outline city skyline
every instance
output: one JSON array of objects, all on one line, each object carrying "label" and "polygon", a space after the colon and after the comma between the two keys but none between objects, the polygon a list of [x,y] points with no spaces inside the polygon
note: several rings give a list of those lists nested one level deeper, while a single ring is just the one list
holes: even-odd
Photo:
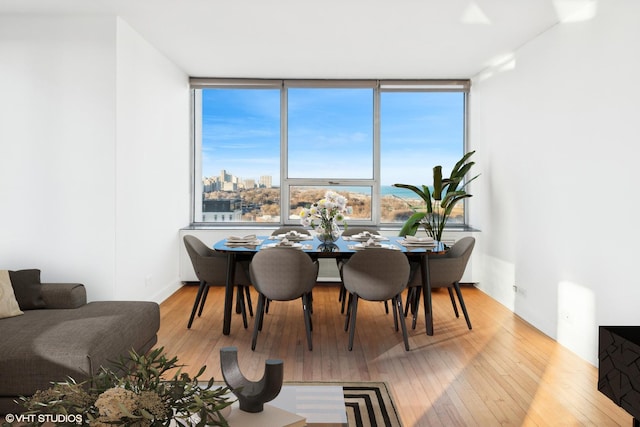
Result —
[{"label": "city skyline", "polygon": [[[272,177],[267,175],[261,175],[258,179],[252,178],[245,178],[237,176],[223,168],[217,176],[205,176],[202,178],[203,186],[203,192],[206,193],[214,191],[236,191],[240,189],[269,188],[273,188],[272,181]],[[233,185],[237,186],[234,189]],[[226,184],[232,184],[230,186]]]}]

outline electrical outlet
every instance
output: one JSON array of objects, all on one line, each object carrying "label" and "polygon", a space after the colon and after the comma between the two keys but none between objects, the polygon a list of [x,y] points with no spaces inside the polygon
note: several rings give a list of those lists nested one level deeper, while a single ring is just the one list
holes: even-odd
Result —
[{"label": "electrical outlet", "polygon": [[518,285],[513,285],[513,289],[515,293],[523,297],[524,298],[526,298],[527,294],[527,292],[525,288],[517,286]]}]

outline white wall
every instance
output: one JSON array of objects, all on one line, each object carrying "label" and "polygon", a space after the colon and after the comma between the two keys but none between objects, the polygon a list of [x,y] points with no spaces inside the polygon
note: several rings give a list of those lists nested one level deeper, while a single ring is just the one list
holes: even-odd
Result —
[{"label": "white wall", "polygon": [[117,34],[117,88],[116,201],[116,289],[119,298],[136,299],[150,298],[158,301],[167,297],[179,287],[179,242],[178,230],[189,223],[190,186],[190,127],[189,88],[188,77],[146,41],[122,19],[118,19]]},{"label": "white wall", "polygon": [[[637,178],[638,146],[637,120],[640,115],[640,88],[636,82],[640,69],[640,56],[636,54],[640,31],[637,21],[640,11],[639,2],[619,0],[607,2],[590,2],[598,7],[589,19],[559,24],[513,53],[510,60],[477,76],[473,82],[471,110],[471,140],[482,175],[473,188],[472,224],[482,227],[482,239],[478,248],[482,265],[481,288],[538,328],[596,365],[598,325],[639,325],[640,279],[637,274],[637,242],[640,238],[634,219],[639,206],[634,182]],[[513,293],[514,283],[524,293]]]},{"label": "white wall", "polygon": [[0,269],[41,268],[44,281],[80,281],[86,283],[90,297],[114,296],[115,181],[115,60],[114,18],[98,17],[80,19],[73,17],[44,17],[0,16]]},{"label": "white wall", "polygon": [[[4,16],[0,17],[0,208],[0,269],[41,268],[43,281],[69,281],[85,283],[90,299],[160,298],[164,287],[177,286],[178,256],[178,228],[188,223],[188,162],[188,113],[181,109],[188,101],[187,78],[114,17],[78,16]],[[135,88],[141,76],[152,68],[155,74],[152,79]],[[151,146],[164,154],[149,153]],[[161,193],[166,198],[158,202],[154,199]],[[163,110],[164,99],[172,106]],[[144,152],[143,161],[134,158]],[[132,224],[142,217],[143,223]]]}]

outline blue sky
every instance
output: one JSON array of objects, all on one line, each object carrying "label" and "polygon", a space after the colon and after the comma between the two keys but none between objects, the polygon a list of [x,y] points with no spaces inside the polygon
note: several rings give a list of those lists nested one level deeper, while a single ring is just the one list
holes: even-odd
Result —
[{"label": "blue sky", "polygon": [[[288,113],[290,176],[310,178],[370,178],[372,173],[373,93],[372,89],[289,89]],[[432,167],[438,164],[447,172],[463,154],[463,109],[464,98],[462,93],[386,92],[381,97],[382,185],[390,185],[394,183],[427,184],[432,182]],[[221,169],[245,179],[271,175],[275,183],[279,181],[280,147],[280,91],[272,89],[253,90],[216,89],[203,91],[202,152],[202,170],[204,176],[217,176]]]}]

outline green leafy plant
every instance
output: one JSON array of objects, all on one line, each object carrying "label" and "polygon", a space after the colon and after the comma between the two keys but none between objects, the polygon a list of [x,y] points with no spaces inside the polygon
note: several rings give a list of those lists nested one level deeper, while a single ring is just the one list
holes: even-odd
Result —
[{"label": "green leafy plant", "polygon": [[393,184],[393,187],[404,188],[412,191],[422,199],[425,205],[413,206],[407,202],[414,212],[405,222],[399,234],[402,236],[415,234],[420,226],[422,225],[426,233],[437,241],[441,241],[444,228],[456,204],[460,201],[472,196],[466,192],[465,187],[479,175],[464,181],[465,176],[476,162],[468,162],[468,160],[476,151],[471,151],[464,155],[454,166],[448,178],[442,178],[442,166],[438,165],[433,168],[433,190],[424,184],[420,187],[408,184]]},{"label": "green leafy plant", "polygon": [[232,404],[228,387],[214,386],[212,377],[207,383],[200,382],[199,378],[207,367],[203,366],[193,378],[181,370],[177,357],[168,358],[160,347],[142,356],[131,350],[128,358],[122,358],[109,369],[102,367],[98,373],[87,382],[79,383],[71,378],[64,382],[53,383],[51,388],[36,392],[33,396],[21,399],[30,425],[42,425],[53,418],[51,414],[58,415],[55,425],[67,425],[104,426],[113,425],[136,426],[169,426],[172,422],[179,426],[228,426],[220,411]]}]

